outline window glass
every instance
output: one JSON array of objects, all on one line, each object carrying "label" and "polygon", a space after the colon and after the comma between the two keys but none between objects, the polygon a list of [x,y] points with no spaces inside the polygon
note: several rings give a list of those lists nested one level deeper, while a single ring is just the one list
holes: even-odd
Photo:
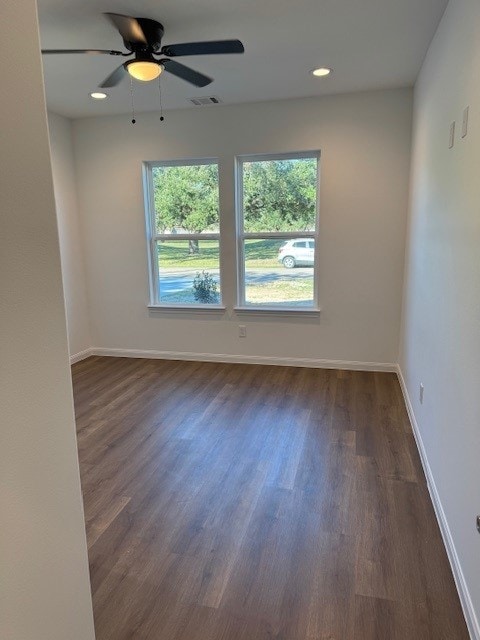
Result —
[{"label": "window glass", "polygon": [[219,240],[180,240],[169,239],[157,241],[158,269],[159,274],[158,285],[158,298],[161,304],[218,304],[221,298],[220,287],[219,258]]},{"label": "window glass", "polygon": [[157,234],[163,234],[219,232],[219,203],[218,180],[218,165],[209,163],[183,166],[156,166],[152,168],[155,215],[155,229]]},{"label": "window glass", "polygon": [[249,161],[243,163],[243,211],[245,232],[314,231],[316,222],[317,170],[317,157],[310,158],[280,159]]},{"label": "window glass", "polygon": [[317,222],[318,154],[306,154],[305,158],[297,154],[291,156],[250,158],[239,159],[237,179],[241,186],[239,215],[240,245],[238,272],[239,276],[239,306],[316,308],[315,283],[315,251],[314,238]]},{"label": "window glass", "polygon": [[292,243],[269,239],[245,239],[244,244],[245,266],[244,280],[245,284],[245,305],[250,306],[255,306],[314,307],[314,257],[306,255],[307,248],[300,249]]},{"label": "window glass", "polygon": [[219,209],[218,164],[210,161],[189,161],[182,164],[173,162],[147,165],[149,196],[148,214],[150,233],[151,292],[153,304],[168,305],[205,305],[221,303]]}]

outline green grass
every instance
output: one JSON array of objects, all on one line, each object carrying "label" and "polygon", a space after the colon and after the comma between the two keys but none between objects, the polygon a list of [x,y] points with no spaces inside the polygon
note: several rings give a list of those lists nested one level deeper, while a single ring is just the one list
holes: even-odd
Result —
[{"label": "green grass", "polygon": [[246,286],[246,298],[247,304],[279,304],[285,302],[294,306],[309,304],[313,303],[313,278],[288,281],[284,281],[280,280],[275,282],[260,284]]},{"label": "green grass", "polygon": [[219,246],[218,241],[199,241],[200,252],[196,254],[189,254],[189,245],[188,241],[176,241],[174,242],[167,241],[158,243],[159,264],[160,269],[171,268],[179,269],[190,268],[197,270],[210,269],[218,269],[219,265]]},{"label": "green grass", "polygon": [[[218,241],[204,240],[200,242],[200,252],[196,254],[189,254],[189,248],[188,241],[167,241],[159,243],[159,261],[160,269],[178,269],[191,268],[196,270],[211,269],[219,269],[219,248]],[[283,244],[284,240],[246,240],[245,248],[247,268],[270,268],[279,266],[277,259],[279,247]]]},{"label": "green grass", "polygon": [[285,240],[245,240],[245,250],[246,268],[278,268],[280,265],[277,259],[279,248],[284,244]]}]

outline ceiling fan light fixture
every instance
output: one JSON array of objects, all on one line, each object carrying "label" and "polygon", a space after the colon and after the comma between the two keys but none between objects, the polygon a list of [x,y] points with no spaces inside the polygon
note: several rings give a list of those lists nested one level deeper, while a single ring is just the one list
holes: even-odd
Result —
[{"label": "ceiling fan light fixture", "polygon": [[312,70],[311,73],[316,77],[325,77],[331,74],[332,70],[331,68],[325,67],[320,67]]},{"label": "ceiling fan light fixture", "polygon": [[[93,54],[126,57],[133,56],[135,58],[123,62],[98,85],[100,89],[116,87],[127,75],[142,82],[154,81],[164,71],[183,80],[196,87],[202,88],[212,83],[213,79],[171,58],[183,56],[237,54],[244,53],[244,47],[241,41],[236,39],[203,41],[172,44],[162,47],[162,40],[164,33],[164,28],[162,24],[152,19],[146,18],[136,18],[131,16],[106,12],[105,16],[113,25],[123,40],[124,47],[127,51],[104,49],[42,49],[42,54]],[[167,56],[159,60],[153,56]]]},{"label": "ceiling fan light fixture", "polygon": [[162,65],[154,61],[144,60],[134,60],[125,64],[128,72],[134,79],[145,82],[151,81],[159,77],[163,69]]}]

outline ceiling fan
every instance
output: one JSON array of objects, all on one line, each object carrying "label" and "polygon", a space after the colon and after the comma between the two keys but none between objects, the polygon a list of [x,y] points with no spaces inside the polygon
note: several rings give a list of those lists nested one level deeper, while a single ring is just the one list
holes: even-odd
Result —
[{"label": "ceiling fan", "polygon": [[145,81],[154,80],[164,70],[198,87],[204,87],[211,83],[213,79],[169,58],[192,55],[244,53],[244,46],[240,40],[229,40],[194,42],[162,46],[161,43],[164,32],[164,26],[155,20],[144,18],[136,18],[114,13],[104,13],[119,32],[123,40],[124,45],[128,52],[112,50],[86,49],[78,49],[68,50],[54,49],[42,50],[42,54],[100,54],[125,57],[134,56],[115,69],[98,87],[109,88],[118,85],[127,74],[138,80]]}]

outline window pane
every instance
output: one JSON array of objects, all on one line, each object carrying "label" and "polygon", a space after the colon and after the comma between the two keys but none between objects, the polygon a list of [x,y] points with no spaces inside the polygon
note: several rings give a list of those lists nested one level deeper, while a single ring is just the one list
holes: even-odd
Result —
[{"label": "window pane", "polygon": [[304,231],[314,231],[316,219],[317,171],[317,158],[296,159],[268,160],[243,162],[243,211],[245,232]]},{"label": "window pane", "polygon": [[157,242],[157,250],[159,269],[159,301],[163,304],[217,304],[221,302],[219,267],[219,240],[167,240]]},{"label": "window pane", "polygon": [[275,240],[269,239],[259,240],[248,239],[244,241],[245,261],[245,301],[246,305],[265,306],[314,307],[314,240],[311,241],[311,248],[298,248],[294,246],[296,240]]},{"label": "window pane", "polygon": [[218,164],[200,164],[189,166],[160,166],[152,167],[152,173],[155,211],[155,224],[156,234],[174,233],[196,233],[209,232],[218,233],[219,227]]}]

